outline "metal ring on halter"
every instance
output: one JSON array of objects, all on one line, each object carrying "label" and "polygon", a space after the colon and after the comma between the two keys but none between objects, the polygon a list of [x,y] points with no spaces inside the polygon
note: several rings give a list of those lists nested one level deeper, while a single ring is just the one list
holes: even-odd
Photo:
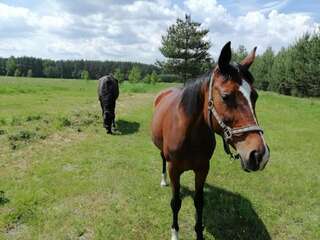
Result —
[{"label": "metal ring on halter", "polygon": [[223,128],[224,133],[224,137],[227,143],[229,141],[233,138],[232,137],[233,133],[232,135],[232,129],[229,127],[225,126],[224,130]]},{"label": "metal ring on halter", "polygon": [[208,101],[208,109],[211,110],[213,109],[214,105],[214,103],[212,99]]}]

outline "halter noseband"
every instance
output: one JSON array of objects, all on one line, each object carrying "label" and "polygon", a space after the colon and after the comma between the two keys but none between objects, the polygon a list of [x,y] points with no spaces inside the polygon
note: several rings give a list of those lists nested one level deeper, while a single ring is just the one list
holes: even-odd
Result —
[{"label": "halter noseband", "polygon": [[231,156],[229,157],[233,159],[237,159],[240,157],[239,154],[235,155],[231,152],[229,145],[230,141],[232,140],[234,135],[241,135],[248,132],[259,132],[263,133],[263,129],[258,126],[257,124],[253,125],[249,125],[242,127],[236,128],[232,128],[226,125],[220,117],[216,110],[214,106],[214,100],[212,94],[212,88],[214,76],[213,72],[210,76],[209,88],[208,107],[209,125],[212,130],[213,130],[211,123],[212,115],[213,115],[216,120],[223,131],[223,137],[222,135],[224,145],[224,149],[227,154]]}]

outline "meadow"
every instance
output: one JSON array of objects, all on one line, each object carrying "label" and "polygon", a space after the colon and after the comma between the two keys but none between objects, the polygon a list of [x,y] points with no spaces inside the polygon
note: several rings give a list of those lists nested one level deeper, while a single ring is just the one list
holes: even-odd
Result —
[{"label": "meadow", "polygon": [[[153,145],[150,138],[150,125],[154,95],[162,89],[173,86],[161,82],[155,85],[123,83],[116,109],[119,133],[110,137],[102,127],[101,113],[96,94],[97,81],[17,78],[0,77],[0,239],[77,239],[81,240],[96,239],[170,239],[171,213],[170,205],[171,191],[169,187],[160,188],[161,164],[159,152]],[[265,171],[249,174],[241,170],[239,162],[229,160],[223,151],[220,138],[215,154],[211,160],[211,167],[205,188],[205,199],[204,218],[206,239],[320,239],[320,121],[320,100],[313,98],[295,98],[268,92],[260,92],[256,111],[271,151],[271,157]],[[179,217],[181,239],[194,239],[193,177],[193,172],[187,172],[181,177],[183,202]]]}]

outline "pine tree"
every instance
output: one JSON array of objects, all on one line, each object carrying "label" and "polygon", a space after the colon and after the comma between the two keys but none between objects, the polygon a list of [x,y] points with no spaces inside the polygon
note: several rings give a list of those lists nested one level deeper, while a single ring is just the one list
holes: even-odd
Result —
[{"label": "pine tree", "polygon": [[17,68],[14,73],[15,78],[16,77],[20,77],[21,75],[21,70],[18,68]]},{"label": "pine tree", "polygon": [[27,77],[33,77],[33,73],[32,69],[29,69],[27,73]]},{"label": "pine tree", "polygon": [[81,79],[88,80],[89,80],[89,72],[87,70],[83,70],[81,73]]},{"label": "pine tree", "polygon": [[140,68],[136,65],[134,66],[133,66],[129,74],[128,78],[129,82],[135,83],[140,81],[141,79],[141,72]]},{"label": "pine tree", "polygon": [[148,74],[144,77],[143,82],[146,83],[151,83],[152,78],[151,80],[151,74]]},{"label": "pine tree", "polygon": [[119,83],[121,83],[125,80],[125,76],[123,72],[122,72],[120,68],[117,68],[114,73],[114,77],[118,80]]},{"label": "pine tree", "polygon": [[238,48],[235,52],[233,49],[232,54],[232,61],[237,62],[235,63],[240,63],[248,54],[247,50],[246,50],[245,46],[241,45],[240,44]]},{"label": "pine tree", "polygon": [[12,55],[6,62],[6,74],[9,76],[13,76],[15,73],[17,65],[16,62],[15,58]]},{"label": "pine tree", "polygon": [[156,72],[154,71],[153,71],[150,76],[150,82],[151,84],[155,84],[160,81],[160,79]]},{"label": "pine tree", "polygon": [[211,45],[205,38],[209,31],[206,29],[200,29],[201,23],[191,21],[191,17],[187,14],[184,20],[178,18],[175,24],[169,27],[166,35],[162,36],[162,45],[160,48],[161,53],[168,59],[163,62],[159,62],[159,65],[168,73],[174,73],[180,76],[185,81],[191,77],[195,77],[205,70],[203,66],[208,66],[208,62],[212,62],[208,50]]},{"label": "pine tree", "polygon": [[271,77],[272,68],[275,56],[273,51],[271,47],[268,47],[264,53],[256,58],[251,69],[251,71],[253,74],[255,78],[255,86],[260,89],[263,90],[267,90],[269,86]]}]

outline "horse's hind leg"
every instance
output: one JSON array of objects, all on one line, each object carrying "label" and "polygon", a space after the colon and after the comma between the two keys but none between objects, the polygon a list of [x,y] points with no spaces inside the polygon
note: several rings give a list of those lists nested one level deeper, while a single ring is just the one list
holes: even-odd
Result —
[{"label": "horse's hind leg", "polygon": [[197,240],[203,240],[203,229],[204,229],[202,221],[203,203],[203,191],[204,185],[208,172],[209,169],[205,169],[201,171],[195,171],[195,190],[194,203],[196,210],[196,222],[195,229],[197,237]]},{"label": "horse's hind leg", "polygon": [[166,166],[166,160],[164,155],[162,151],[161,153],[162,163],[162,173],[161,184],[160,182],[161,187],[169,186],[168,185],[167,179]]}]

